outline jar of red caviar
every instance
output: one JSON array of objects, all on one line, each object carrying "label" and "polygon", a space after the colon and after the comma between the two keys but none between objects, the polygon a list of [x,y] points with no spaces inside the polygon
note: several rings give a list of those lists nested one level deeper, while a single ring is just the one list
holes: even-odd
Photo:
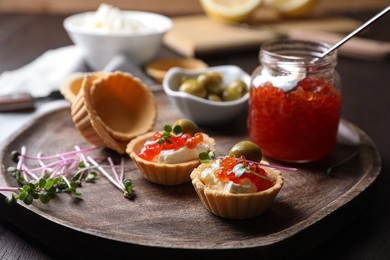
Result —
[{"label": "jar of red caviar", "polygon": [[264,43],[261,48],[259,56],[260,64],[252,74],[249,105],[248,122],[249,139],[260,146],[265,157],[281,161],[298,162],[307,162],[317,160],[329,154],[337,143],[337,131],[340,118],[341,102],[341,89],[339,77],[335,69],[337,62],[337,53],[333,52],[323,57],[319,56],[331,46],[324,43],[307,41],[285,40],[275,40]]}]

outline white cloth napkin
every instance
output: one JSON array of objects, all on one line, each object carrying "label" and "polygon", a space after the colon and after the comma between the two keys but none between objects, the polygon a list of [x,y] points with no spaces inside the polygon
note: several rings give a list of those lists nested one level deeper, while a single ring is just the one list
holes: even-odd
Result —
[{"label": "white cloth napkin", "polygon": [[48,95],[54,90],[58,90],[62,82],[71,74],[75,72],[82,72],[86,71],[81,51],[76,46],[73,45],[47,51],[30,63],[16,70],[3,72],[0,76],[0,95],[16,92],[26,91],[35,97],[39,97]]}]

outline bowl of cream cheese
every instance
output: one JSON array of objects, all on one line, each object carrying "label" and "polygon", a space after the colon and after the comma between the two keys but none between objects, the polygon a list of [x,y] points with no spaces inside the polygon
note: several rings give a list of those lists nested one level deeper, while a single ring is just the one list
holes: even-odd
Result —
[{"label": "bowl of cream cheese", "polygon": [[114,57],[118,55],[125,55],[135,63],[141,65],[153,59],[158,53],[161,47],[165,33],[171,29],[173,24],[169,17],[157,13],[138,11],[120,10],[119,8],[102,3],[96,11],[79,13],[69,16],[64,20],[63,25],[69,36],[73,42],[82,52],[86,62],[92,70],[102,70],[109,62]]}]

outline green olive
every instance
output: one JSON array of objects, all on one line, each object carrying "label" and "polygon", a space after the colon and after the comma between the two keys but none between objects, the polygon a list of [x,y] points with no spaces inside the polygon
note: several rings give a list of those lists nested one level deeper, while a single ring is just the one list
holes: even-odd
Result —
[{"label": "green olive", "polygon": [[245,95],[248,91],[248,89],[246,83],[241,80],[235,80],[229,83],[228,88],[232,88],[237,90],[238,94],[239,92],[241,97]]},{"label": "green olive", "polygon": [[218,101],[218,102],[222,101],[222,98],[219,96],[215,94],[209,94],[207,97],[208,100],[213,101]]},{"label": "green olive", "polygon": [[225,88],[222,84],[218,84],[220,85],[212,85],[206,86],[206,89],[209,94],[221,95]]},{"label": "green olive", "polygon": [[221,74],[215,71],[208,71],[199,75],[198,74],[197,80],[206,86],[210,84],[211,85],[217,84],[221,84],[222,82],[222,78],[223,78]]},{"label": "green olive", "polygon": [[187,133],[193,136],[197,133],[201,131],[200,130],[196,123],[189,119],[182,119],[178,120],[174,123],[173,128],[178,125],[180,125],[183,133]]},{"label": "green olive", "polygon": [[229,156],[232,156],[238,158],[242,156],[244,156],[247,160],[251,160],[252,161],[257,162],[261,161],[262,157],[262,152],[259,146],[256,144],[250,141],[241,141],[233,146],[229,152]]},{"label": "green olive", "polygon": [[241,94],[237,88],[226,88],[222,94],[222,97],[223,101],[230,101],[235,100],[241,98]]},{"label": "green olive", "polygon": [[220,73],[213,71],[208,71],[198,76],[197,79],[201,84],[203,84],[206,89],[208,93],[215,94],[219,95],[223,90],[223,83],[222,76]]},{"label": "green olive", "polygon": [[204,86],[199,82],[195,79],[186,79],[179,87],[179,91],[185,92],[202,98],[206,98],[207,94],[207,92]]},{"label": "green olive", "polygon": [[187,76],[183,75],[183,77],[182,75],[179,81],[179,86],[185,82],[185,81],[189,79]]}]

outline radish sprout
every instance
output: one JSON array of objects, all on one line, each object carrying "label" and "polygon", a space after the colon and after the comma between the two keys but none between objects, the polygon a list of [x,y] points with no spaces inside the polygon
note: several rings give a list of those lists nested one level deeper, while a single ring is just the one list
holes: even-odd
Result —
[{"label": "radish sprout", "polygon": [[[130,199],[135,198],[134,187],[133,182],[129,179],[124,179],[125,166],[123,157],[122,156],[120,165],[115,165],[113,161],[109,156],[107,159],[109,165],[100,164],[106,158],[98,157],[93,157],[87,154],[98,149],[97,147],[81,148],[76,145],[74,150],[59,154],[48,156],[42,156],[42,152],[38,152],[36,157],[27,155],[25,146],[22,146],[20,152],[14,151],[11,154],[12,159],[16,162],[16,167],[8,167],[8,172],[20,183],[21,187],[0,187],[0,191],[11,192],[6,198],[7,204],[15,204],[19,200],[28,205],[38,198],[44,205],[52,199],[56,198],[58,193],[65,192],[70,194],[79,199],[81,195],[77,190],[83,180],[87,182],[94,182],[98,174],[93,170],[96,169],[106,177],[113,184],[124,193],[124,197]],[[111,174],[104,169],[107,168],[111,170]],[[29,166],[35,162],[38,166]],[[120,168],[120,174],[118,174],[117,168]]]}]

